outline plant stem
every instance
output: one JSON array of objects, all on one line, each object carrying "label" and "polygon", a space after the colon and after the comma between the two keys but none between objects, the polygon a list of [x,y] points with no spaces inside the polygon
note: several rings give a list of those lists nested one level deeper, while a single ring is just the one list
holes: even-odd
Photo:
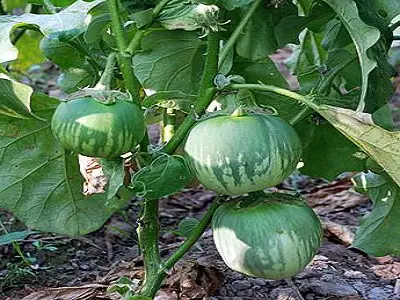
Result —
[{"label": "plant stem", "polygon": [[145,272],[145,276],[143,284],[139,292],[140,295],[149,297],[153,297],[158,290],[163,279],[159,276],[161,268],[161,261],[158,242],[159,234],[159,204],[158,200],[152,199],[145,199],[143,209],[137,230],[140,248],[142,250]]},{"label": "plant stem", "polygon": [[111,17],[111,22],[112,30],[115,36],[118,48],[118,61],[122,71],[127,90],[128,90],[133,97],[134,101],[139,105],[139,91],[140,85],[133,72],[132,59],[131,55],[124,51],[127,47],[124,34],[124,29],[122,21],[120,17],[119,0],[107,0],[108,5]]},{"label": "plant stem", "polygon": [[153,14],[152,15],[153,19],[156,18],[164,7],[170,0],[161,0],[155,7],[153,10]]},{"label": "plant stem", "polygon": [[109,90],[111,87],[111,83],[113,76],[115,64],[116,54],[117,53],[114,52],[110,53],[107,59],[106,65],[102,75],[100,79],[96,85],[95,88],[101,90]]},{"label": "plant stem", "polygon": [[295,125],[304,119],[304,117],[308,115],[312,110],[308,107],[305,107],[296,115],[288,122],[293,126]]},{"label": "plant stem", "polygon": [[196,242],[202,235],[210,222],[214,213],[220,204],[218,196],[211,205],[204,215],[200,222],[183,243],[176,252],[167,259],[163,265],[163,269],[166,271],[172,268],[188,251]]},{"label": "plant stem", "polygon": [[245,27],[250,20],[255,11],[262,1],[263,0],[257,0],[252,3],[252,4],[246,13],[246,15],[242,18],[240,22],[225,45],[222,49],[219,59],[218,64],[218,69],[221,67],[229,53],[230,50],[232,49],[242,33]]},{"label": "plant stem", "polygon": [[176,132],[173,138],[163,147],[162,151],[168,154],[173,154],[184,139],[190,129],[196,122],[197,116],[202,116],[213,99],[215,92],[213,81],[218,71],[218,53],[219,49],[218,41],[219,43],[218,33],[214,32],[210,32],[208,36],[207,56],[198,94],[198,101],[194,111],[194,115],[188,115]]},{"label": "plant stem", "polygon": [[135,51],[136,51],[140,48],[141,44],[141,41],[144,36],[145,31],[143,30],[137,30],[134,36],[130,42],[128,46],[125,51],[131,55],[133,55]]},{"label": "plant stem", "polygon": [[225,89],[234,90],[245,89],[256,90],[272,92],[285,96],[306,105],[315,110],[319,109],[318,105],[312,102],[310,98],[311,97],[301,95],[292,91],[274,86],[267,85],[261,84],[233,84],[229,86]]},{"label": "plant stem", "polygon": [[175,110],[171,108],[166,108],[168,109],[164,109],[163,118],[162,140],[163,143],[166,143],[170,141],[174,135],[175,134],[176,116]]}]

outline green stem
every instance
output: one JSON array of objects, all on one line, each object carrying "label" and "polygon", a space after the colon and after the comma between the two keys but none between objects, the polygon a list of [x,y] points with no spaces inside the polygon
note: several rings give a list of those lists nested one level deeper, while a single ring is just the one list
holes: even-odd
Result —
[{"label": "green stem", "polygon": [[182,142],[193,125],[197,122],[196,118],[204,114],[205,111],[213,99],[215,92],[213,81],[218,71],[217,65],[218,59],[218,40],[219,42],[218,33],[210,32],[208,39],[207,55],[202,79],[200,85],[197,104],[194,110],[194,116],[190,114],[186,117],[184,121],[176,131],[174,137],[163,147],[162,151],[172,155]]},{"label": "green stem", "polygon": [[104,69],[103,73],[100,78],[99,83],[98,81],[94,89],[103,90],[109,90],[111,87],[111,82],[113,78],[114,73],[115,63],[116,54],[117,53],[113,52],[108,55],[107,60],[106,66]]},{"label": "green stem", "polygon": [[96,85],[95,88],[99,90],[109,90],[111,87],[111,82],[113,77],[116,59],[116,54],[117,53],[114,52],[110,53],[107,59],[106,65],[102,75],[100,79]]},{"label": "green stem", "polygon": [[190,234],[177,251],[168,258],[163,265],[163,269],[166,271],[172,268],[188,251],[198,240],[202,235],[211,221],[213,215],[216,210],[220,205],[219,198],[217,197],[206,212],[200,222],[196,227]]},{"label": "green stem", "polygon": [[295,92],[285,89],[274,86],[267,85],[261,84],[233,84],[229,86],[225,89],[234,90],[246,89],[273,92],[277,94],[285,96],[306,105],[315,110],[319,109],[318,105],[312,102],[310,98],[311,97],[301,95]]},{"label": "green stem", "polygon": [[246,13],[246,14],[242,19],[222,49],[219,59],[218,64],[218,69],[221,67],[228,55],[230,51],[234,46],[242,33],[245,27],[250,20],[252,16],[255,12],[257,8],[263,0],[257,0],[252,3],[252,4]]},{"label": "green stem", "polygon": [[141,41],[144,36],[145,32],[144,30],[138,30],[135,34],[125,51],[131,55],[132,55],[139,49],[141,45]]},{"label": "green stem", "polygon": [[288,122],[293,126],[300,122],[301,121],[307,116],[309,115],[312,110],[308,107],[305,107],[296,115]]},{"label": "green stem", "polygon": [[159,14],[164,7],[170,0],[161,0],[155,7],[153,10],[153,13],[152,16],[154,20]]},{"label": "green stem", "polygon": [[128,90],[135,100],[138,105],[139,103],[139,93],[140,85],[133,72],[132,59],[131,55],[124,51],[127,47],[124,34],[124,29],[122,21],[120,16],[119,1],[117,0],[107,0],[108,5],[111,17],[111,22],[112,30],[115,36],[118,48],[118,59],[123,75],[127,90]]},{"label": "green stem", "polygon": [[162,138],[162,142],[165,143],[169,142],[173,137],[175,133],[176,118],[176,114],[174,109],[170,108],[164,109],[163,120]]},{"label": "green stem", "polygon": [[158,200],[152,199],[145,199],[142,213],[139,221],[139,225],[137,230],[140,248],[142,250],[145,272],[145,276],[143,284],[139,292],[140,295],[149,297],[153,297],[158,290],[163,279],[159,275],[161,268],[161,261],[158,242],[159,234],[159,204]]}]

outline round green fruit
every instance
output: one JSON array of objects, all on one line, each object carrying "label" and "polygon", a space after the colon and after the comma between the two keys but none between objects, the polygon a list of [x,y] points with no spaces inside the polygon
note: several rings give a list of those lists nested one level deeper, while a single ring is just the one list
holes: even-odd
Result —
[{"label": "round green fruit", "polygon": [[249,276],[277,280],[291,277],[303,270],[312,259],[320,246],[323,231],[319,220],[313,211],[302,201],[294,199],[290,200],[283,200],[279,198],[271,198],[266,195],[265,200],[252,205],[244,206],[243,202],[227,203],[218,208],[213,217],[212,224],[214,241],[218,251],[229,268]]},{"label": "round green fruit", "polygon": [[191,130],[186,141],[184,150],[192,170],[202,184],[207,188],[222,194],[231,195],[238,195],[274,186],[280,183],[294,171],[301,156],[301,143],[294,129],[282,119],[276,116],[264,114],[254,114],[241,116],[227,115],[213,117],[200,122]]},{"label": "round green fruit", "polygon": [[144,136],[145,132],[144,118],[141,110],[135,103],[117,99],[113,104],[104,104],[97,101],[90,97],[84,97],[61,103],[57,108],[52,118],[51,126],[53,133],[57,139],[65,148],[87,156],[108,158],[115,157],[130,151],[140,143]]}]

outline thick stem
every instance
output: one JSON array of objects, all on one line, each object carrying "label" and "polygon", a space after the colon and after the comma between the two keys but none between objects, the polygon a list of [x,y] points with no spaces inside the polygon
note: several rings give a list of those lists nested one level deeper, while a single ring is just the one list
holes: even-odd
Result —
[{"label": "thick stem", "polygon": [[159,205],[158,200],[152,199],[146,199],[144,203],[143,210],[139,221],[139,225],[137,231],[139,240],[139,244],[142,251],[145,271],[145,278],[142,287],[139,292],[140,295],[150,297],[154,297],[154,296],[158,290],[163,279],[159,276],[161,268],[161,261],[158,242],[159,234]]},{"label": "thick stem", "polygon": [[124,29],[122,21],[120,17],[119,0],[107,0],[108,5],[111,17],[111,23],[113,32],[115,36],[118,48],[118,61],[122,71],[126,88],[133,97],[137,104],[139,104],[139,91],[140,85],[133,72],[132,59],[131,55],[124,51],[127,47],[124,34]]},{"label": "thick stem", "polygon": [[47,12],[51,14],[55,14],[57,13],[57,9],[52,3],[50,0],[44,0],[43,3],[44,8]]},{"label": "thick stem", "polygon": [[205,214],[200,222],[187,238],[184,242],[175,253],[168,258],[163,265],[163,269],[166,271],[170,269],[181,259],[203,234],[211,220],[214,213],[220,204],[218,198],[216,198]]},{"label": "thick stem", "polygon": [[200,85],[198,96],[198,102],[194,110],[194,115],[188,115],[176,132],[173,138],[164,147],[162,151],[172,155],[184,139],[190,129],[196,122],[197,116],[203,115],[205,111],[212,101],[215,91],[213,81],[218,71],[218,60],[219,42],[218,33],[210,32],[208,39],[207,55],[202,79]]},{"label": "thick stem", "polygon": [[130,42],[127,48],[126,47],[126,52],[132,55],[139,49],[141,45],[141,41],[144,35],[145,31],[143,30],[137,30],[134,36]]},{"label": "thick stem", "polygon": [[307,116],[309,115],[312,110],[308,107],[305,107],[296,115],[288,122],[293,126],[300,122],[301,121]]},{"label": "thick stem", "polygon": [[242,18],[240,22],[223,48],[220,54],[219,60],[218,63],[218,68],[220,68],[224,62],[230,51],[234,46],[242,33],[245,27],[250,20],[255,11],[262,1],[263,0],[257,0],[253,2],[253,3],[250,7],[246,13],[246,15]]}]

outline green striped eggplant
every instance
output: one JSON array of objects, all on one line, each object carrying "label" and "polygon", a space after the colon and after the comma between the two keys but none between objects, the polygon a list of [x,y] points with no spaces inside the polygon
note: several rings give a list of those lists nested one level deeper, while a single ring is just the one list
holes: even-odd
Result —
[{"label": "green striped eggplant", "polygon": [[320,246],[323,231],[319,220],[315,213],[303,201],[299,201],[294,196],[292,200],[283,200],[273,194],[270,197],[266,196],[264,201],[259,201],[253,205],[243,205],[247,200],[231,203],[227,203],[218,208],[213,217],[212,224],[214,241],[218,251],[229,268],[249,276],[277,280],[291,277],[303,270],[312,259]]},{"label": "green striped eggplant", "polygon": [[271,187],[280,183],[294,171],[301,156],[301,143],[294,129],[282,119],[276,116],[264,114],[251,114],[247,115],[221,115],[207,119],[198,123],[190,132],[185,143],[184,150],[192,170],[202,184],[207,188],[222,194],[231,195],[238,195]]},{"label": "green striped eggplant", "polygon": [[62,103],[58,106],[52,118],[51,126],[54,135],[64,148],[68,149],[87,156],[108,158],[115,157],[130,151],[138,145],[144,137],[145,131],[145,127],[143,114],[140,108],[134,103],[123,100],[117,100],[111,104],[104,104],[97,101],[91,97],[84,97]]}]

